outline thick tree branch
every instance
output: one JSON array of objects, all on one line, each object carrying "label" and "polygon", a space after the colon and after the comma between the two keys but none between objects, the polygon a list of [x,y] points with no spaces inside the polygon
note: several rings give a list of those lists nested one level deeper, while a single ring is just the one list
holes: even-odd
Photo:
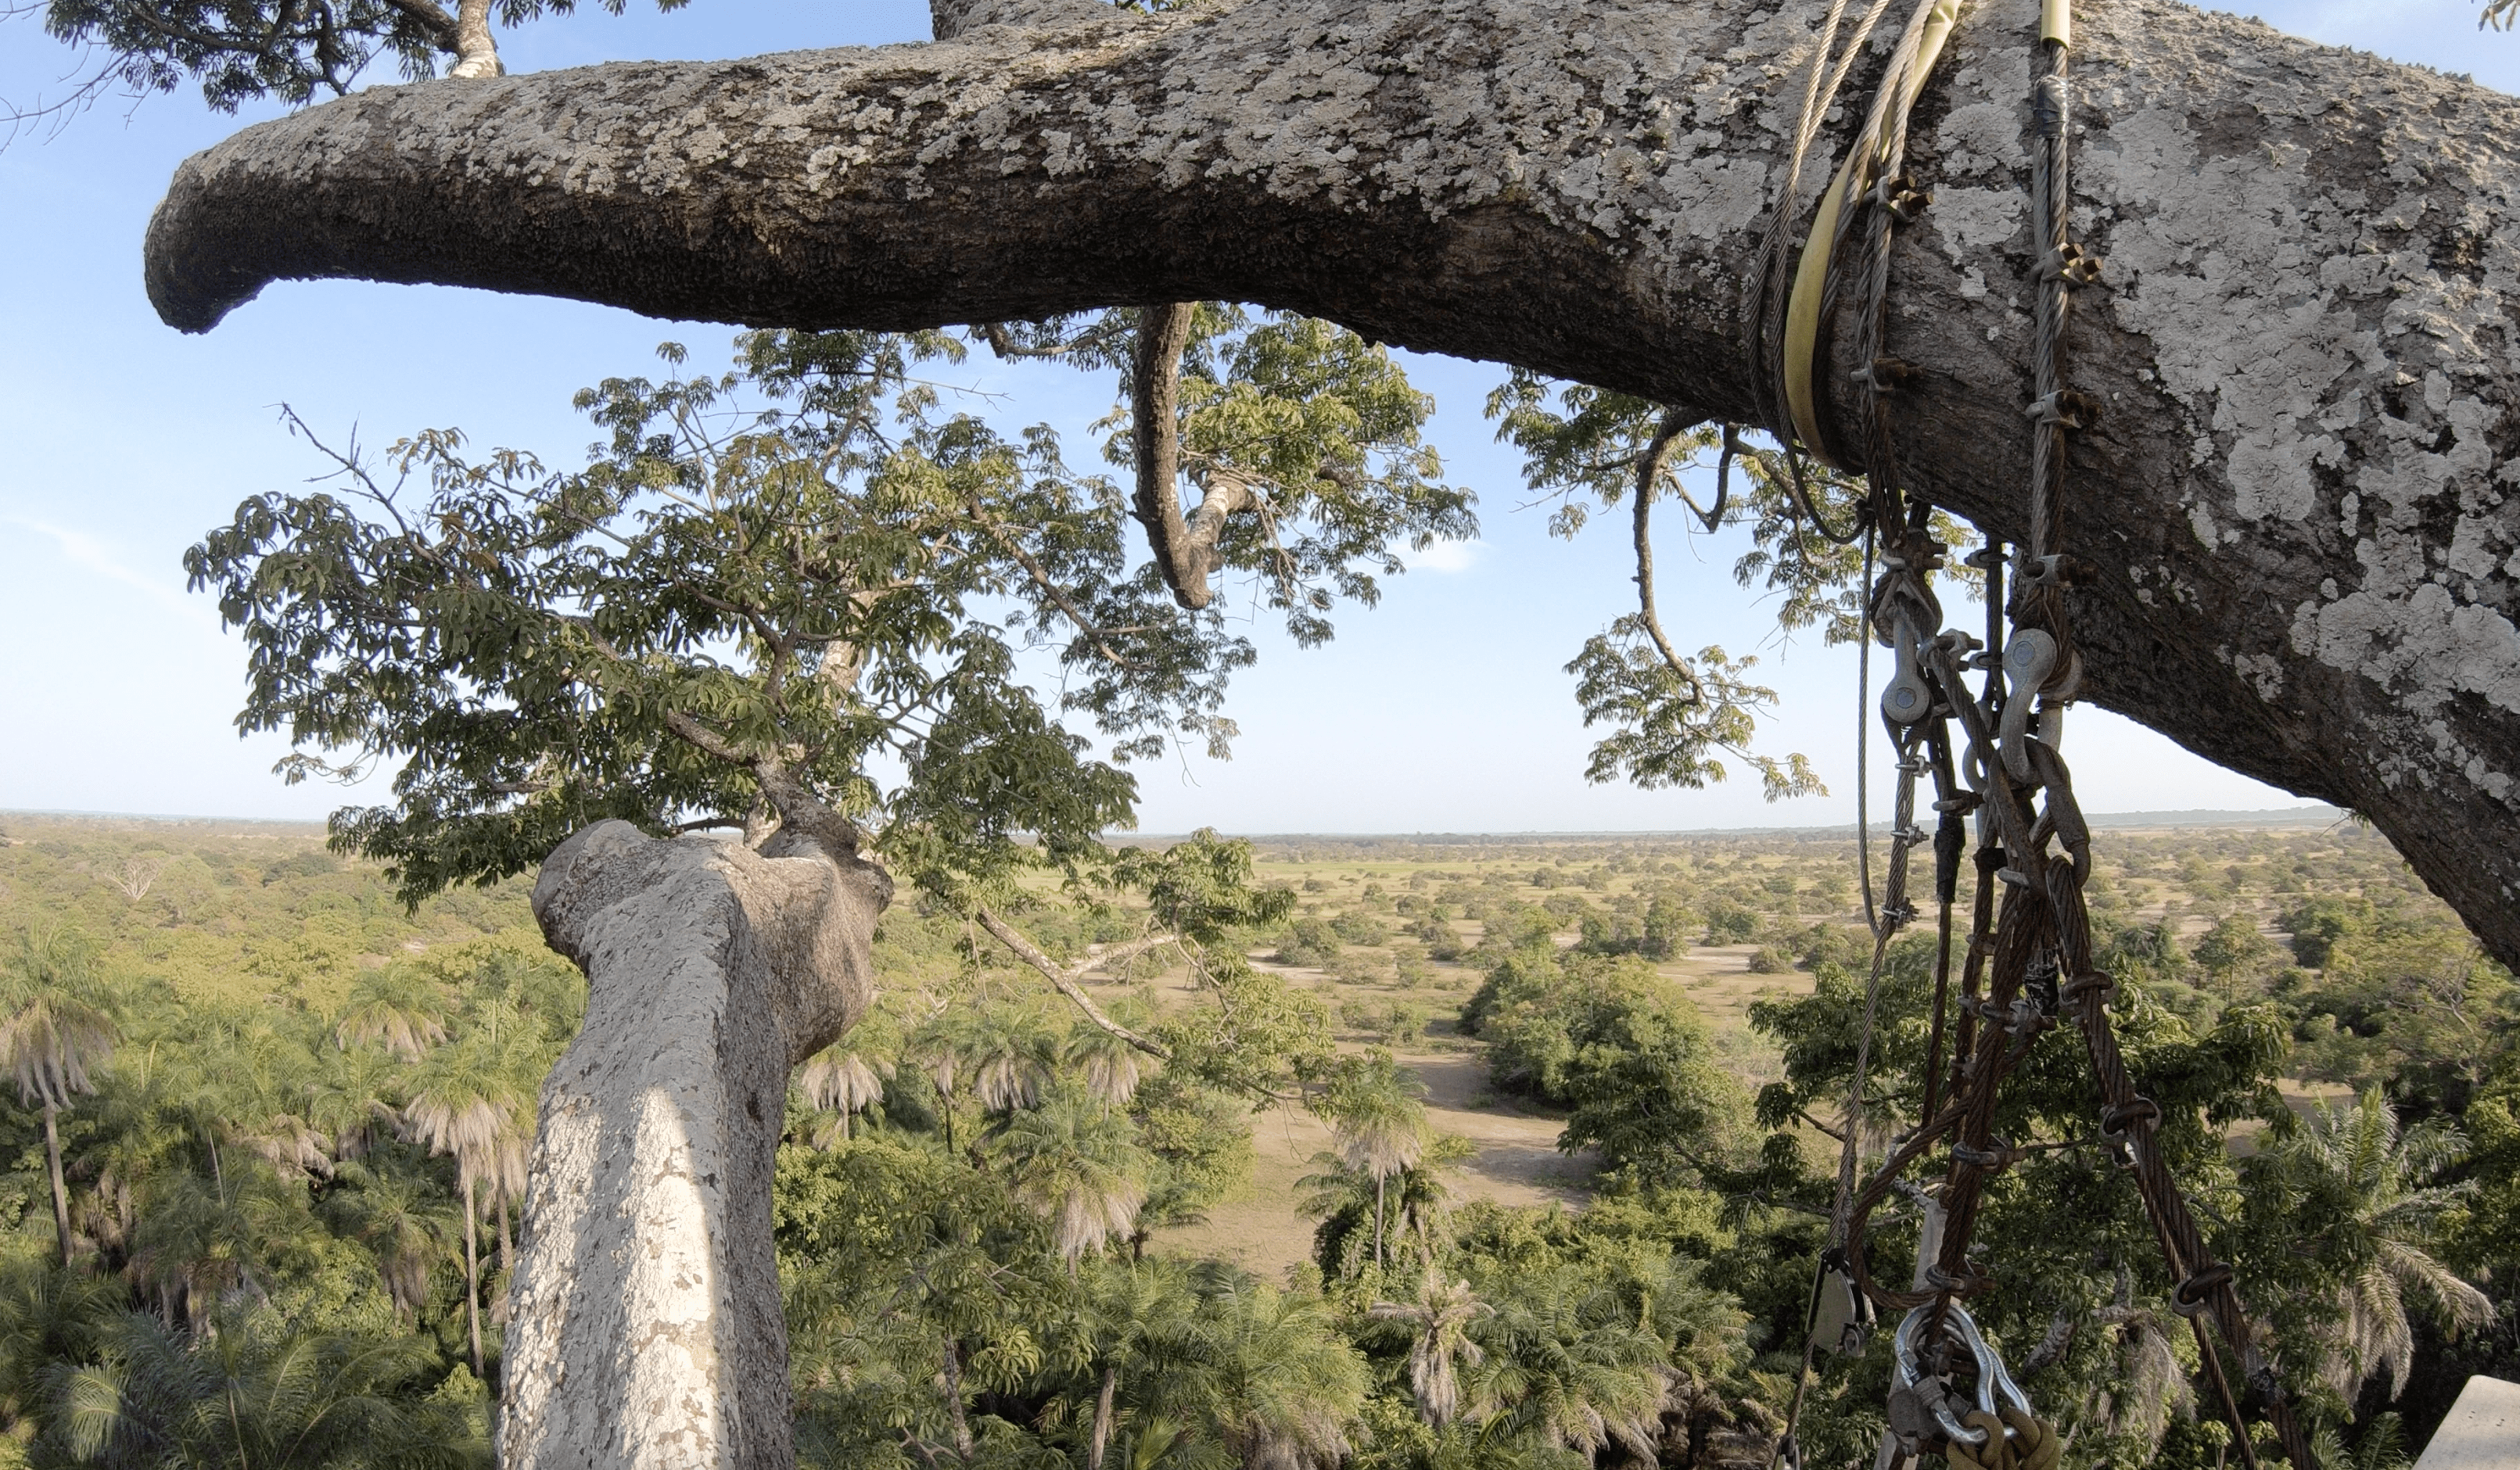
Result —
[{"label": "thick tree branch", "polygon": [[2061,1360],[2071,1346],[2078,1330],[2080,1318],[2074,1311],[2061,1309],[2054,1313],[2042,1339],[2015,1371],[2018,1376],[2026,1377]]},{"label": "thick tree branch", "polygon": [[983,928],[1017,957],[1047,977],[1094,1025],[1145,1053],[1169,1061],[1171,1048],[1119,1023],[1102,1010],[1078,982],[1083,974],[1102,964],[1118,962],[1178,940],[1178,936],[1167,934],[1152,936],[1100,953],[1072,971],[1065,969],[986,906],[975,906],[973,915]]},{"label": "thick tree branch", "polygon": [[1703,417],[1681,407],[1666,411],[1649,445],[1637,458],[1634,493],[1632,539],[1637,567],[1635,581],[1639,590],[1641,616],[1646,632],[1667,666],[1688,686],[1692,702],[1703,698],[1703,690],[1692,666],[1674,647],[1660,622],[1656,601],[1650,531],[1651,506],[1679,438],[1703,421]]},{"label": "thick tree branch", "polygon": [[[1073,22],[1017,31],[1046,13],[956,10],[950,43],[381,88],[252,128],[182,166],[151,229],[147,282],[166,321],[202,331],[276,279],[347,276],[562,294],[667,316],[799,327],[911,328],[1208,299],[1244,300],[1334,319],[1379,341],[1522,365],[1739,421],[1754,417],[1738,306],[1789,143],[1794,89],[1823,0],[1428,7],[1392,0],[1247,0],[1148,17],[1080,5]],[[2108,412],[2073,441],[2065,544],[2100,571],[2074,599],[2091,697],[2243,773],[2368,814],[2506,961],[2520,961],[2520,529],[2507,501],[2520,403],[2508,343],[2520,339],[2520,103],[2467,83],[2157,0],[2122,0],[2077,18],[2075,219],[2110,285],[2081,292],[2070,343],[2073,382]],[[1922,104],[1912,163],[1938,201],[1899,237],[1888,351],[1919,369],[1897,400],[1903,482],[1999,538],[2022,539],[2030,249],[2021,136],[2033,0],[1970,7]],[[1820,375],[1851,415],[1849,360]]]},{"label": "thick tree branch", "polygon": [[771,754],[746,754],[737,745],[683,711],[667,710],[663,720],[669,732],[681,740],[717,759],[746,769],[780,819],[779,830],[813,839],[834,856],[854,858],[864,845],[863,833],[853,822],[832,808],[794,776],[786,763]]},{"label": "thick tree branch", "polygon": [[487,79],[503,74],[490,24],[490,0],[460,0],[455,24],[454,43],[457,60],[448,72],[449,78],[470,79]]},{"label": "thick tree branch", "polygon": [[1181,454],[1177,424],[1180,361],[1187,344],[1193,307],[1189,302],[1148,307],[1142,312],[1132,370],[1133,445],[1136,463],[1134,512],[1150,539],[1158,568],[1179,604],[1189,609],[1204,608],[1213,599],[1211,576],[1217,565],[1216,548],[1230,508],[1217,494],[1214,481],[1197,511],[1186,520],[1179,500]]}]

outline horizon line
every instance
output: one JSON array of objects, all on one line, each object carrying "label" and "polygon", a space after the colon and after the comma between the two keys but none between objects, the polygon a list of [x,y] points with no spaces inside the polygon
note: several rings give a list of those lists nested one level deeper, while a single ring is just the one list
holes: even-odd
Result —
[{"label": "horizon line", "polygon": [[[1583,829],[1318,830],[1230,831],[1227,835],[1257,842],[1325,841],[1342,842],[1404,841],[1454,843],[1480,840],[1580,840],[1604,841],[1749,836],[1853,837],[1858,829],[1852,822],[1825,824],[1687,828]],[[2120,828],[2152,826],[2305,826],[2335,824],[2353,817],[2349,810],[2325,803],[2311,802],[2289,808],[2176,809],[2086,814],[2087,824]],[[0,822],[12,818],[179,825],[227,824],[324,830],[324,820],[56,809],[0,808]],[[1134,842],[1187,838],[1191,832],[1123,831],[1106,833],[1107,840]],[[1893,824],[1885,822],[1870,824],[1876,833],[1889,833]]]}]

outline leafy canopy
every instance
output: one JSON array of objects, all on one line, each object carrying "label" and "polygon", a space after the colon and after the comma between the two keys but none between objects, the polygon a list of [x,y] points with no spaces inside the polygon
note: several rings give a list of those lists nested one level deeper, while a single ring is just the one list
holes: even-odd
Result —
[{"label": "leafy canopy", "polygon": [[[1132,560],[1126,496],[1110,479],[1071,468],[1046,426],[1006,434],[914,371],[960,361],[963,345],[945,334],[749,333],[726,374],[610,379],[576,399],[606,435],[582,471],[555,471],[517,450],[470,457],[460,430],[428,430],[394,444],[379,465],[351,444],[316,491],[257,496],[186,556],[194,586],[211,588],[250,649],[249,694],[239,727],[289,733],[289,778],[350,775],[399,760],[392,803],[336,814],[335,845],[390,864],[407,899],[522,871],[589,822],[621,817],[653,831],[762,824],[798,790],[860,824],[895,870],[939,894],[997,884],[1041,853],[1071,868],[1099,856],[1095,834],[1132,822],[1136,784],[1122,767],[1187,740],[1223,756],[1235,730],[1218,712],[1229,677],[1254,654],[1221,610],[1177,606],[1150,563]],[[1469,533],[1466,494],[1435,486],[1416,430],[1428,409],[1379,350],[1321,324],[1225,315],[1202,339],[1203,387],[1184,393],[1183,429],[1195,454],[1286,489],[1250,535],[1223,541],[1223,568],[1259,577],[1300,640],[1328,637],[1325,613],[1339,598],[1372,601],[1395,542]],[[1092,726],[1108,741],[1103,760],[1061,718]],[[1176,903],[1195,910],[1200,883],[1182,873]]]}]

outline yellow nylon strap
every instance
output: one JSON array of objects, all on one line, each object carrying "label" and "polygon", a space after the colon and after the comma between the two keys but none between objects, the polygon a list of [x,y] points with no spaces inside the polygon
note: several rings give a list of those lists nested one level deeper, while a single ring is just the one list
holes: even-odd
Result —
[{"label": "yellow nylon strap", "polygon": [[[1785,318],[1784,374],[1787,404],[1797,438],[1808,452],[1841,469],[1823,451],[1818,426],[1814,377],[1821,309],[1839,216],[1859,162],[1875,162],[1851,154],[1826,191],[1816,213],[1796,272]],[[1958,18],[1961,0],[1931,0],[1914,61],[1900,80],[1884,118],[1906,119],[1930,73]],[[2060,9],[2068,0],[2044,0]]]}]

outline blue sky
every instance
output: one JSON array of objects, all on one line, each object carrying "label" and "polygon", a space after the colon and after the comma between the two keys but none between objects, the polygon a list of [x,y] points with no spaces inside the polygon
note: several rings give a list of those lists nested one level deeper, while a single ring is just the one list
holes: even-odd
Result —
[{"label": "blue sky", "polygon": [[[218,116],[184,93],[99,107],[51,137],[21,137],[0,158],[0,808],[310,819],[382,791],[283,785],[269,769],[285,749],[274,737],[238,738],[230,723],[243,689],[243,652],[204,599],[184,592],[180,553],[248,495],[294,484],[322,468],[276,422],[284,401],[326,433],[381,443],[421,426],[462,424],[477,445],[514,444],[564,465],[593,436],[567,406],[573,389],[608,375],[650,371],[658,340],[684,340],[703,361],[732,335],[720,325],[660,323],[608,308],[472,291],[338,283],[278,286],[206,337],[181,337],[155,321],[139,287],[141,231],[174,164],[260,114]],[[1852,817],[1854,653],[1807,638],[1777,647],[1765,607],[1730,581],[1731,545],[1666,535],[1658,551],[1667,620],[1684,642],[1755,651],[1782,702],[1761,744],[1810,754],[1836,794],[1770,806],[1743,778],[1701,791],[1639,791],[1581,780],[1589,745],[1562,664],[1633,596],[1617,526],[1568,544],[1551,539],[1478,410],[1497,368],[1447,359],[1411,359],[1412,375],[1441,405],[1433,429],[1451,479],[1480,493],[1481,542],[1444,551],[1391,585],[1381,608],[1346,614],[1332,646],[1300,651],[1264,636],[1262,664],[1238,680],[1232,710],[1244,732],[1230,764],[1193,758],[1142,773],[1147,830],[1339,831],[1637,830],[1847,823]],[[629,57],[703,58],[925,38],[924,3],[835,6],[698,0],[680,13],[549,20],[502,37],[511,70],[540,69]],[[2284,30],[2457,71],[2508,92],[2520,84],[2520,35],[2478,34],[2473,0],[2296,0],[2252,11]],[[2085,804],[2094,811],[2291,806],[2294,797],[2218,769],[2127,721],[2087,709],[2067,735]],[[1013,394],[1008,412],[1080,432],[1104,393],[1054,371],[1004,372],[975,357],[975,373]],[[22,19],[0,24],[0,96],[19,104],[55,90],[74,60]]]}]

